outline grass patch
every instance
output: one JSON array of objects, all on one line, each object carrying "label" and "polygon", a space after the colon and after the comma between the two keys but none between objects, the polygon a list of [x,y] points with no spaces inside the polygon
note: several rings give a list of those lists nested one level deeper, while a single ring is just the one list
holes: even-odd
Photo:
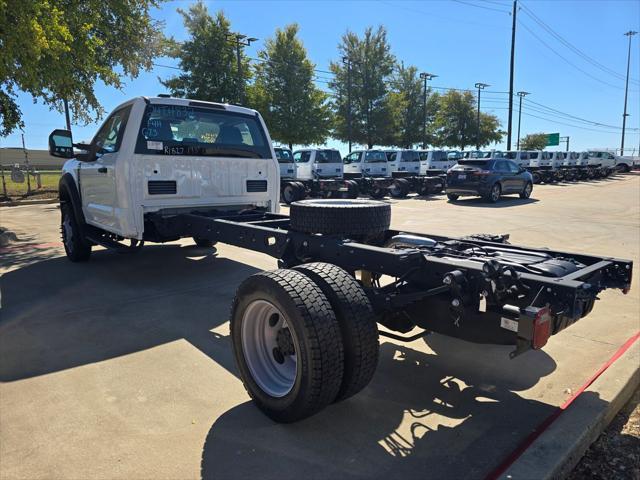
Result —
[{"label": "grass patch", "polygon": [[[5,169],[4,174],[4,179],[6,187],[6,195],[9,199],[16,200],[30,198],[57,198],[58,184],[61,174],[61,170],[45,171],[38,171],[40,178],[40,186],[38,186],[38,181],[35,175],[30,175],[31,192],[28,194],[28,186],[26,176],[24,183],[17,183],[12,181],[10,171]],[[0,179],[0,197],[4,196],[4,190]]]}]

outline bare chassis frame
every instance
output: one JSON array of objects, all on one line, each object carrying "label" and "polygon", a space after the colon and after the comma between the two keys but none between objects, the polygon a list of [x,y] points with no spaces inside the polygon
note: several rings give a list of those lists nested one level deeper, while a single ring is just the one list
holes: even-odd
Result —
[{"label": "bare chassis frame", "polygon": [[[396,279],[383,287],[377,282],[363,282],[380,323],[391,330],[407,332],[416,326],[476,342],[516,345],[511,357],[533,348],[540,348],[535,339],[535,323],[542,311],[548,312],[551,334],[556,334],[590,312],[599,292],[608,288],[620,288],[626,293],[631,285],[632,261],[505,244],[500,237],[481,236],[461,239],[423,234],[410,234],[442,242],[459,240],[479,246],[507,247],[512,250],[546,253],[556,257],[571,258],[586,266],[561,277],[518,272],[489,261],[484,263],[463,258],[443,258],[425,253],[417,248],[389,248],[382,246],[391,238],[404,232],[389,229],[380,238],[364,243],[340,237],[297,232],[289,229],[289,216],[251,211],[227,216],[215,213],[162,215],[156,214],[151,219],[159,233],[204,238],[267,254],[277,259],[279,267],[286,268],[312,261],[332,263],[352,273],[358,271],[367,272],[362,280],[386,275]],[[380,333],[396,339],[413,340],[422,334],[405,337],[387,332]],[[517,329],[505,329],[505,319],[517,323]],[[431,313],[424,319],[424,311]]]}]

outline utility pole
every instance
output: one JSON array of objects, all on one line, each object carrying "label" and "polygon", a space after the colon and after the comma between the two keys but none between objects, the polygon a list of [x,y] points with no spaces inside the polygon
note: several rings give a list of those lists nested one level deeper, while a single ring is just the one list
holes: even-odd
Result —
[{"label": "utility pole", "polygon": [[482,83],[476,83],[474,87],[478,89],[477,108],[477,113],[476,136],[476,150],[479,150],[480,146],[480,108],[481,90],[491,85]]},{"label": "utility pole", "polygon": [[347,126],[348,146],[348,150],[350,154],[352,150],[352,139],[351,122],[352,124],[351,115],[351,60],[347,55],[342,58],[343,63],[347,65]]},{"label": "utility pole", "polygon": [[424,84],[423,91],[423,135],[422,150],[426,149],[427,141],[427,129],[426,125],[427,121],[427,109],[426,105],[427,97],[427,81],[439,76],[430,73],[422,72],[420,74],[420,78],[423,79]]},{"label": "utility pole", "polygon": [[30,176],[30,172],[28,155],[25,144],[24,135],[22,132],[21,136],[23,152],[24,153],[26,169],[27,185],[27,195],[30,195],[31,193]]},{"label": "utility pole", "polygon": [[507,144],[507,150],[511,150],[512,128],[513,91],[514,77],[514,60],[515,50],[516,28],[517,0],[513,0],[512,23],[512,34],[511,45],[510,68],[509,100],[508,113],[508,121]]},{"label": "utility pole", "polygon": [[66,129],[70,131],[71,131],[70,114],[67,98],[66,100],[66,96],[63,100],[64,110],[66,122]]},{"label": "utility pole", "polygon": [[252,42],[256,41],[259,39],[252,37],[247,38],[246,35],[238,33],[229,33],[231,32],[225,34],[225,38],[235,44],[236,50],[237,72],[236,102],[241,105],[244,103],[244,90],[242,87],[242,74],[241,51],[241,47],[250,46]]},{"label": "utility pole", "polygon": [[524,97],[530,93],[525,91],[521,91],[516,93],[519,97],[519,115],[518,120],[517,141],[517,149],[515,150],[520,150],[520,129],[521,123],[522,103],[523,97]]},{"label": "utility pole", "polygon": [[623,120],[622,127],[621,146],[621,150],[620,155],[623,156],[624,154],[624,148],[625,134],[627,111],[628,86],[629,80],[630,61],[631,45],[631,37],[639,33],[631,30],[623,34],[629,38],[628,47],[628,55],[627,64],[626,79],[625,90],[624,103]]}]

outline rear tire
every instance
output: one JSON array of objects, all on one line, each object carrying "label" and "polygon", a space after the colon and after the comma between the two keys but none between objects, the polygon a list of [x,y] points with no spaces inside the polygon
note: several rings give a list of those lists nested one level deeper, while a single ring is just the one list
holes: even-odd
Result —
[{"label": "rear tire", "polygon": [[281,196],[284,203],[289,204],[300,199],[299,188],[296,182],[290,182],[285,184],[282,190]]},{"label": "rear tire", "polygon": [[61,201],[61,232],[62,240],[67,258],[73,262],[85,262],[89,260],[91,253],[91,245],[87,239],[82,235],[80,227],[74,213],[72,205],[69,201]]},{"label": "rear tire", "polygon": [[374,319],[374,313],[369,300],[364,290],[354,277],[338,266],[326,263],[308,263],[293,268],[303,273],[313,281],[324,293],[334,311],[341,330],[344,353],[344,373],[341,386],[335,401],[337,402],[348,398],[359,392],[368,385],[374,374],[377,366],[379,349],[377,324]]},{"label": "rear tire", "polygon": [[372,199],[380,199],[384,198],[387,194],[387,190],[377,186],[373,186],[368,196]]},{"label": "rear tire", "polygon": [[243,282],[237,290],[232,309],[230,326],[233,349],[244,387],[260,410],[277,422],[288,423],[301,420],[318,412],[334,401],[341,387],[344,367],[344,356],[340,328],[329,302],[318,286],[300,272],[282,269],[253,275]]},{"label": "rear tire", "polygon": [[410,185],[409,181],[405,179],[400,178],[394,180],[393,184],[389,188],[389,194],[391,197],[396,199],[401,198],[405,198],[408,194],[410,190]]},{"label": "rear tire", "polygon": [[290,211],[290,220],[291,230],[308,233],[334,234],[351,235],[361,237],[377,235],[383,232],[389,228],[391,216],[391,208],[389,204],[377,201],[361,199],[355,200],[335,200],[309,199],[291,204]]},{"label": "rear tire", "polygon": [[501,193],[501,186],[499,183],[495,183],[492,187],[488,195],[484,196],[485,200],[491,203],[496,203],[500,199]]}]

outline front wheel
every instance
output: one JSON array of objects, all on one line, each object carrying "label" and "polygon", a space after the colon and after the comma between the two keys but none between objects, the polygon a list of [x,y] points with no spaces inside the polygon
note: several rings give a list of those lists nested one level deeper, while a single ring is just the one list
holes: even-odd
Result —
[{"label": "front wheel", "polygon": [[458,200],[460,195],[449,193],[447,195],[448,200],[452,201],[453,202]]},{"label": "front wheel", "polygon": [[72,205],[68,200],[61,203],[61,234],[66,256],[73,262],[84,262],[89,260],[91,253],[91,245],[83,235],[80,228],[73,211]]},{"label": "front wheel", "polygon": [[519,194],[521,199],[528,199],[530,196],[532,192],[533,187],[531,182],[527,182],[522,192]]},{"label": "front wheel", "polygon": [[260,410],[277,422],[288,423],[306,418],[322,410],[336,399],[341,387],[344,368],[344,353],[339,323],[327,298],[318,286],[304,274],[291,270],[280,269],[256,274],[244,281],[237,290],[231,313],[231,335],[233,348],[240,375],[246,390]]}]

